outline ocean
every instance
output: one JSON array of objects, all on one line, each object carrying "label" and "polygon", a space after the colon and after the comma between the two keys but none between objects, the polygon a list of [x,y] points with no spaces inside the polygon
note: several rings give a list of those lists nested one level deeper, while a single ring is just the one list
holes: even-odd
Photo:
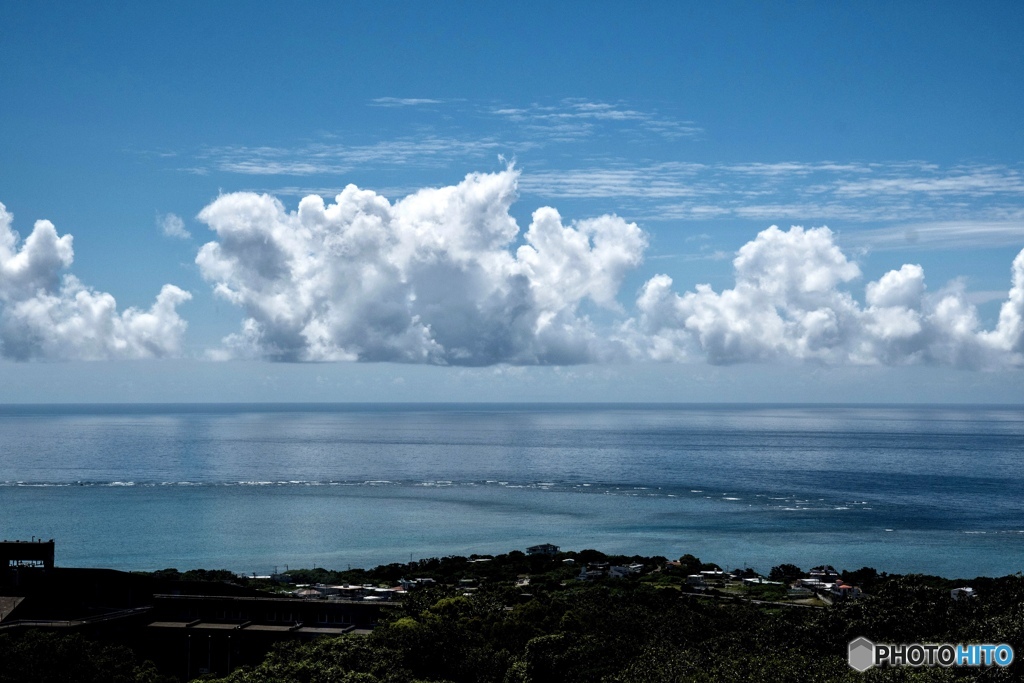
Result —
[{"label": "ocean", "polygon": [[984,406],[618,405],[597,404],[201,405],[0,406],[0,538],[55,538],[58,565],[139,570],[209,568],[262,574],[291,567],[363,567],[435,556],[502,553],[540,543],[615,553],[678,557],[687,552],[729,569],[748,566],[764,572],[781,563],[935,574],[953,577],[999,576],[1024,570],[1024,408]]}]

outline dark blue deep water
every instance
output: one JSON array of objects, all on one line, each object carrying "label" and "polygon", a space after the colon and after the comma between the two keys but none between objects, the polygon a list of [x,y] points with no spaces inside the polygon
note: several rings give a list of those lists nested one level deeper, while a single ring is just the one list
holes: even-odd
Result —
[{"label": "dark blue deep water", "polygon": [[577,549],[677,557],[687,552],[730,567],[746,565],[765,571],[779,563],[933,573],[955,578],[1024,571],[1024,408],[1016,407],[572,405],[162,405],[158,406],[0,406],[0,538],[56,538],[58,565],[140,569],[204,567],[263,572],[278,566],[364,566],[436,555],[504,552],[545,541]]}]

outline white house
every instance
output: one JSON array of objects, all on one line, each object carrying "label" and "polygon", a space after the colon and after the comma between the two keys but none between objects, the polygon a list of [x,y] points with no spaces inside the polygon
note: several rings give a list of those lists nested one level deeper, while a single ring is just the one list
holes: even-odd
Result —
[{"label": "white house", "polygon": [[842,582],[836,582],[830,590],[831,593],[834,598],[843,599],[855,599],[861,596],[861,590],[859,587],[846,584]]}]

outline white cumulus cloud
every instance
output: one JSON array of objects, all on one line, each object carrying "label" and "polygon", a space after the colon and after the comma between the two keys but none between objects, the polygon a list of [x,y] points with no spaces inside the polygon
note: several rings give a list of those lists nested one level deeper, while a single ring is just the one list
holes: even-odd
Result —
[{"label": "white cumulus cloud", "polygon": [[518,248],[512,251],[521,230],[508,210],[515,198],[518,173],[511,169],[496,174],[470,174],[459,185],[419,191],[393,204],[378,194],[349,185],[328,205],[317,195],[306,196],[291,213],[274,197],[241,192],[221,196],[198,215],[217,233],[217,240],[203,246],[195,261],[218,295],[243,308],[247,316],[240,331],[225,340],[227,355],[265,357],[281,360],[351,360],[415,362],[457,365],[584,363],[622,356],[625,346],[600,335],[580,308],[585,299],[613,311],[622,277],[640,263],[647,241],[639,227],[612,215],[566,225],[554,209],[538,209]]},{"label": "white cumulus cloud", "polygon": [[164,235],[169,237],[186,240],[191,239],[191,233],[185,228],[183,219],[175,214],[169,213],[162,216],[158,217],[157,222]]},{"label": "white cumulus cloud", "polygon": [[841,252],[828,228],[778,230],[774,225],[740,249],[734,261],[736,285],[719,293],[706,284],[681,295],[672,290],[672,279],[661,274],[647,281],[637,301],[638,317],[626,325],[639,352],[658,360],[680,360],[704,357],[711,363],[724,364],[785,358],[833,364],[875,364],[898,365],[921,363],[976,369],[1024,365],[1024,250],[1013,262],[1013,284],[994,331],[981,330],[976,311],[959,282],[933,293],[927,292],[923,268],[909,263],[866,285],[863,306],[843,287],[860,276],[860,269]]},{"label": "white cumulus cloud", "polygon": [[1024,354],[1024,249],[1016,257],[1012,266],[1012,286],[1007,299],[1002,305],[998,322],[996,329],[984,335],[983,339],[989,344],[997,348],[1020,356]]},{"label": "white cumulus cloud", "polygon": [[172,285],[165,285],[148,311],[131,308],[119,313],[113,296],[87,287],[71,274],[63,273],[73,262],[72,235],[59,236],[51,221],[38,220],[28,237],[19,245],[20,237],[12,228],[13,216],[0,203],[0,356],[17,360],[42,359],[94,359],[159,357],[179,354],[186,323],[178,316],[176,306],[191,298],[190,294]]}]

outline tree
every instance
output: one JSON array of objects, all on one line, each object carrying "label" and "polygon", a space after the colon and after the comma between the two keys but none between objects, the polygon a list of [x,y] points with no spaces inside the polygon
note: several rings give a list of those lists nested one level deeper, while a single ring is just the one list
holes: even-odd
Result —
[{"label": "tree", "polygon": [[860,569],[852,572],[842,571],[842,577],[844,581],[850,584],[859,586],[866,592],[870,592],[874,587],[879,577],[878,573],[874,568],[868,567],[863,567]]},{"label": "tree", "polygon": [[695,574],[700,572],[703,565],[700,559],[691,554],[685,554],[679,559],[680,565],[680,571],[687,575]]},{"label": "tree", "polygon": [[799,579],[804,575],[801,569],[795,565],[791,564],[784,564],[772,567],[768,578],[773,581],[778,581],[789,584]]}]

